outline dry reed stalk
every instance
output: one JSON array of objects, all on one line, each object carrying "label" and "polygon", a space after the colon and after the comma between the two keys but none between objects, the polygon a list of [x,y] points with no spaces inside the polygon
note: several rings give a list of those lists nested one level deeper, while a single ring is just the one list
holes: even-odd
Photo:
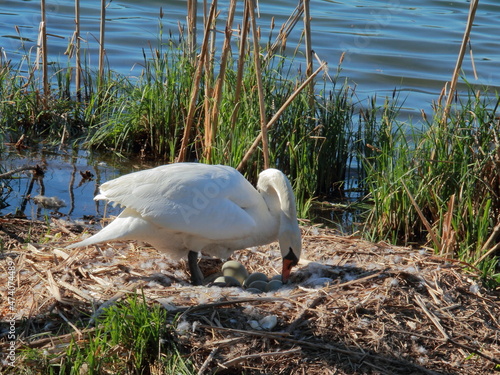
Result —
[{"label": "dry reed stalk", "polygon": [[[213,87],[214,73],[215,50],[216,32],[216,20],[218,16],[218,12],[216,12],[214,17],[206,27],[207,33],[209,33],[209,46],[205,60],[205,79],[204,110],[204,125],[205,129],[204,136],[204,141],[199,143],[204,143],[202,152],[207,159],[210,159],[211,155],[207,154],[207,150],[211,150],[213,141],[212,136],[214,126],[211,121],[211,114],[213,106],[214,86]],[[206,1],[204,1],[204,21],[207,22]],[[217,0],[213,0],[213,5],[217,10]]]},{"label": "dry reed stalk", "polygon": [[266,110],[265,106],[263,88],[261,68],[260,50],[259,43],[259,38],[255,14],[255,10],[256,4],[254,0],[248,0],[247,3],[252,26],[253,41],[254,47],[254,58],[255,70],[257,81],[257,85],[259,101],[260,120],[261,128],[261,136],[264,164],[264,169],[268,169],[270,164],[269,161],[269,152],[266,119]]},{"label": "dry reed stalk", "polygon": [[188,53],[192,64],[194,65],[196,56],[196,49],[197,19],[197,0],[188,0],[187,6],[188,8],[187,16],[188,34]]},{"label": "dry reed stalk", "polygon": [[217,133],[219,111],[222,100],[222,91],[229,53],[231,49],[230,45],[232,34],[232,28],[237,0],[231,0],[229,6],[229,10],[225,28],[225,38],[223,46],[220,67],[218,77],[215,83],[213,106],[212,107],[210,116],[208,116],[211,126],[211,130],[210,134],[206,134],[207,143],[205,149],[205,151],[207,160],[210,164],[212,145]]},{"label": "dry reed stalk", "polygon": [[[266,126],[266,130],[271,128],[277,120],[281,114],[295,98],[311,81],[327,64],[324,62],[310,75],[295,91],[285,102],[275,114],[269,121]],[[262,138],[262,133],[259,133],[251,146],[244,156],[242,160],[237,167],[237,170],[241,172],[245,167],[249,159],[253,154],[257,148]]]},{"label": "dry reed stalk", "polygon": [[455,203],[455,193],[449,199],[447,212],[444,215],[443,225],[441,239],[440,255],[446,257],[452,257],[453,253],[453,249],[456,244],[456,233],[452,226],[452,222],[453,214]]},{"label": "dry reed stalk", "polygon": [[80,100],[81,98],[81,66],[80,43],[80,5],[79,0],[75,0],[75,44],[76,48],[75,61],[75,82],[77,98]]},{"label": "dry reed stalk", "polygon": [[442,123],[445,125],[447,122],[451,105],[456,89],[459,74],[469,39],[476,11],[478,6],[479,0],[471,0],[468,18],[460,49],[455,68],[453,73],[449,91],[442,118]]},{"label": "dry reed stalk", "polygon": [[41,14],[40,35],[41,43],[42,73],[42,78],[44,94],[42,97],[42,101],[45,108],[47,107],[47,99],[50,93],[49,91],[48,76],[48,47],[47,43],[46,22],[46,13],[45,0],[41,0]]},{"label": "dry reed stalk", "polygon": [[240,36],[240,41],[238,61],[236,82],[235,93],[235,109],[232,115],[231,120],[231,129],[234,129],[239,110],[239,101],[241,93],[246,52],[246,46],[247,38],[249,27],[249,20],[248,7],[244,6],[243,18],[241,27]]},{"label": "dry reed stalk", "polygon": [[429,222],[424,215],[411,193],[404,182],[404,181],[400,180],[410,200],[422,222],[426,228],[436,248],[441,248],[441,245],[435,233],[435,232]]},{"label": "dry reed stalk", "polygon": [[105,34],[105,29],[106,3],[105,5],[106,0],[101,0],[101,7],[100,24],[100,28],[99,51],[99,60],[98,69],[99,73],[98,78],[99,85],[101,85],[103,81],[104,71],[104,54],[105,52],[104,48]]},{"label": "dry reed stalk", "polygon": [[[310,4],[310,0],[303,0],[304,16],[304,29],[305,37],[306,59],[306,76],[308,77],[312,74],[313,70],[313,66],[312,55],[313,54],[311,36],[311,25]],[[309,105],[311,109],[314,104],[314,81],[312,80],[309,85]]]},{"label": "dry reed stalk", "polygon": [[[204,143],[202,152],[206,157],[206,149],[211,149],[212,139],[211,140],[212,126],[210,119],[212,98],[213,96],[213,88],[212,84],[213,80],[213,63],[214,57],[213,42],[215,38],[215,34],[211,31],[209,34],[209,43],[210,47],[207,48],[207,54],[205,58],[205,67],[204,71],[205,75],[204,84],[204,89],[203,106],[205,115],[203,116],[205,132],[204,139],[200,143]],[[209,28],[213,31],[213,27],[207,25],[207,33]],[[199,123],[202,121],[199,121],[196,128],[199,129]],[[201,130],[197,132],[201,135]],[[214,5],[217,2],[214,0]]]},{"label": "dry reed stalk", "polygon": [[266,62],[268,62],[280,45],[283,50],[286,45],[286,41],[289,35],[296,25],[301,18],[304,10],[301,0],[292,14],[282,26],[278,34],[274,43],[270,47],[266,55],[263,60]]},{"label": "dry reed stalk", "polygon": [[254,354],[244,355],[233,358],[223,363],[219,363],[219,368],[224,369],[228,368],[233,367],[241,362],[250,361],[264,357],[287,356],[291,354],[301,353],[302,349],[299,347],[291,349],[282,351],[279,350],[270,352],[262,352]]},{"label": "dry reed stalk", "polygon": [[487,240],[484,244],[481,249],[481,252],[485,252],[484,253],[479,259],[475,261],[473,265],[476,266],[481,263],[481,262],[492,254],[494,254],[499,248],[500,250],[500,242],[498,242],[494,245],[493,245],[497,240],[497,239],[500,234],[500,222],[498,222],[496,226],[494,228],[491,234]]},{"label": "dry reed stalk", "polygon": [[193,121],[196,108],[196,103],[198,96],[200,80],[203,73],[203,68],[207,53],[209,34],[209,29],[215,14],[215,2],[213,2],[211,7],[209,16],[205,26],[204,37],[201,50],[194,77],[189,107],[180,150],[177,158],[177,162],[182,162],[186,161],[187,148],[190,137],[189,137]]}]

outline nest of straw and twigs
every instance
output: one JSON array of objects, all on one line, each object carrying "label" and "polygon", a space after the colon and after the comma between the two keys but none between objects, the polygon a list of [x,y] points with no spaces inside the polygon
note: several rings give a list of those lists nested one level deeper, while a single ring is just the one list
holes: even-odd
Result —
[{"label": "nest of straw and twigs", "polygon": [[[498,292],[485,290],[469,267],[459,262],[434,256],[428,251],[391,246],[384,243],[373,244],[356,238],[339,236],[332,231],[309,227],[303,228],[303,261],[293,275],[291,284],[275,292],[253,295],[238,288],[194,287],[189,285],[185,268],[149,247],[133,243],[119,243],[66,251],[62,242],[76,239],[77,227],[55,221],[47,229],[47,224],[11,219],[0,222],[4,249],[2,260],[14,261],[17,274],[16,307],[17,319],[30,321],[18,335],[18,347],[44,348],[48,353],[76,336],[84,338],[86,332],[73,324],[86,310],[91,321],[105,307],[134,292],[142,293],[150,304],[160,303],[176,317],[178,324],[177,344],[196,366],[200,374],[216,373],[281,374],[492,374],[500,365],[500,309]],[[241,261],[251,272],[279,273],[280,259],[277,243],[235,253],[234,258]],[[216,272],[221,263],[203,258],[206,273]],[[30,245],[19,245],[25,240],[20,229],[30,227]],[[2,299],[2,317],[6,312],[6,301]],[[40,239],[53,236],[53,240],[42,244]],[[0,287],[7,285],[0,279]]]}]

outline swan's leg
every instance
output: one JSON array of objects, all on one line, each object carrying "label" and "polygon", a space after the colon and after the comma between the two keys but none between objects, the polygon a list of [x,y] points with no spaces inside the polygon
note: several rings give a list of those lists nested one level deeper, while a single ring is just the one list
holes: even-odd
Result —
[{"label": "swan's leg", "polygon": [[191,283],[194,285],[202,285],[204,280],[204,277],[198,265],[198,253],[193,251],[189,251],[188,256],[188,260],[189,268],[191,275]]}]

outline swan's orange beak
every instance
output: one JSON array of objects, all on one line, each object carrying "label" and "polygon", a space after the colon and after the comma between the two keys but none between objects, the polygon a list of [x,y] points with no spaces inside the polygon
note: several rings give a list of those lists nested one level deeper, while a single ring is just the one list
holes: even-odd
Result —
[{"label": "swan's orange beak", "polygon": [[282,277],[282,281],[284,285],[288,280],[290,276],[291,270],[294,266],[298,264],[298,259],[296,256],[293,252],[291,247],[287,256],[283,258]]}]

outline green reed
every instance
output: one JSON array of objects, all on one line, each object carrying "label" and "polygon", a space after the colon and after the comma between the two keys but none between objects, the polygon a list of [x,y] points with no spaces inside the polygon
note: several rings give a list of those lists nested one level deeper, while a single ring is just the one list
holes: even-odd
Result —
[{"label": "green reed", "polygon": [[457,103],[447,122],[443,124],[441,111],[437,109],[432,120],[425,123],[423,129],[418,129],[393,121],[382,122],[374,155],[365,159],[369,197],[373,205],[367,216],[366,227],[373,239],[410,244],[425,241],[440,255],[461,260],[481,270],[483,276],[488,276],[500,281],[499,274],[492,271],[499,260],[495,256],[495,240],[498,236],[497,219],[500,212],[500,172],[498,168],[500,150],[498,121],[495,117],[499,99],[492,101],[471,92],[465,101]]}]

